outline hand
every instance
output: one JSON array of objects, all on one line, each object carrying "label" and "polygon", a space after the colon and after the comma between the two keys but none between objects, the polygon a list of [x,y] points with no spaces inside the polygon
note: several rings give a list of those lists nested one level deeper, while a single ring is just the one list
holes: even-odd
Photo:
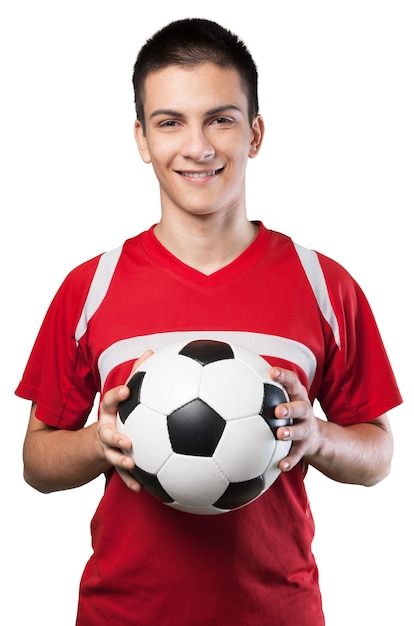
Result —
[{"label": "hand", "polygon": [[315,416],[306,390],[295,373],[285,369],[274,367],[270,370],[271,378],[284,386],[290,398],[290,402],[279,405],[275,408],[275,416],[280,419],[293,418],[293,425],[279,427],[277,431],[277,438],[284,441],[292,441],[292,445],[288,455],[280,461],[279,468],[285,472],[290,470],[307,455],[313,454],[317,451],[321,441],[318,424],[319,420]]},{"label": "hand", "polygon": [[[130,391],[126,384],[114,388],[107,391],[104,396],[100,405],[100,415],[98,423],[98,434],[101,444],[104,456],[108,463],[115,467],[120,476],[127,486],[133,491],[137,492],[141,490],[141,485],[134,478],[130,472],[135,466],[134,460],[128,454],[132,446],[131,440],[125,435],[117,430],[117,416],[119,404],[128,398]],[[135,362],[128,378],[128,381],[133,374],[140,366],[153,352],[148,350]]]}]

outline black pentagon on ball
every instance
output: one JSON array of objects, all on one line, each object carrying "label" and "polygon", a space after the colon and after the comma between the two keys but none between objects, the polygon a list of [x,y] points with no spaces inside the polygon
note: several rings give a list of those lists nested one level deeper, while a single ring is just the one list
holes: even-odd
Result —
[{"label": "black pentagon on ball", "polygon": [[152,495],[159,500],[165,503],[169,503],[173,502],[173,500],[161,485],[156,475],[147,472],[142,469],[136,465],[131,472],[135,479]]},{"label": "black pentagon on ball", "polygon": [[179,354],[186,356],[198,362],[203,366],[217,361],[234,358],[234,353],[232,347],[225,342],[214,340],[207,340],[195,340],[188,343],[180,350]]},{"label": "black pentagon on ball", "polygon": [[262,476],[257,477],[249,480],[229,484],[224,493],[214,504],[214,507],[225,510],[232,510],[243,506],[247,504],[252,500],[261,494],[264,488],[264,480]]},{"label": "black pentagon on ball", "polygon": [[119,404],[118,411],[121,422],[124,424],[126,420],[130,414],[140,402],[140,398],[142,385],[145,376],[145,372],[137,371],[131,378],[127,384],[130,390],[130,394],[128,398],[124,401]]},{"label": "black pentagon on ball", "polygon": [[260,414],[263,417],[276,438],[276,432],[279,427],[292,424],[292,420],[290,418],[286,419],[277,419],[274,412],[275,407],[283,403],[287,402],[286,396],[280,388],[275,385],[264,383],[264,395],[263,402]]},{"label": "black pentagon on ball", "polygon": [[197,398],[177,409],[167,416],[167,425],[172,449],[179,454],[198,456],[212,456],[215,450],[223,432],[226,424],[225,420],[201,399]]}]

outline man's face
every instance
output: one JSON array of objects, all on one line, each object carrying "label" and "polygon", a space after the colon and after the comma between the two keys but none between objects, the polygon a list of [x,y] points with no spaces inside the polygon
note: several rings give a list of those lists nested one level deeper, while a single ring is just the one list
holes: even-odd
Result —
[{"label": "man's face", "polygon": [[152,164],[160,184],[163,213],[182,211],[196,215],[206,215],[219,212],[226,213],[245,209],[245,172],[248,159],[257,155],[264,130],[260,115],[255,118],[253,125],[249,125],[247,97],[242,88],[237,70],[230,68],[221,68],[211,63],[189,67],[171,66],[149,74],[145,82],[144,96],[145,136],[140,123],[136,122],[135,134],[139,150],[144,161]]}]

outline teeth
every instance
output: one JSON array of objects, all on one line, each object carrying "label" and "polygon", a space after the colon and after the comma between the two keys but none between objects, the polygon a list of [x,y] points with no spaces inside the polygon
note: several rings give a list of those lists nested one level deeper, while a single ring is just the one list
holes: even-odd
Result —
[{"label": "teeth", "polygon": [[182,172],[182,175],[192,178],[201,178],[211,176],[216,174],[218,170],[209,170],[211,171],[201,172]]}]

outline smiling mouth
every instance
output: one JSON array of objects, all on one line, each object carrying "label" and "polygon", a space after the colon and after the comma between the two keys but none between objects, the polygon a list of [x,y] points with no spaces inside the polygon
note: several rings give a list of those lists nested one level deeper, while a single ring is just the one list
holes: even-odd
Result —
[{"label": "smiling mouth", "polygon": [[179,172],[182,176],[190,178],[205,178],[217,175],[218,173],[222,171],[223,167],[218,169],[211,170],[200,172],[187,172],[183,171]]}]

